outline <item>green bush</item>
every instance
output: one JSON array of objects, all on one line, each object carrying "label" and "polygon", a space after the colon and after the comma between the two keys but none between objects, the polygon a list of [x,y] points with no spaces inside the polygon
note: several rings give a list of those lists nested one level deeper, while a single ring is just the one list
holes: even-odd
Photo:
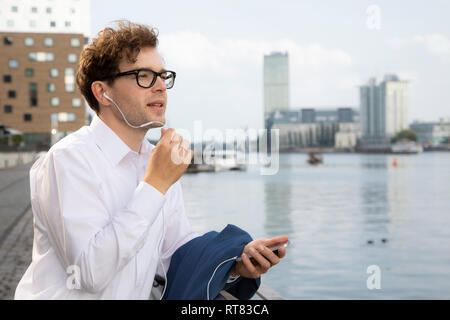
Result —
[{"label": "green bush", "polygon": [[404,130],[403,130],[398,133],[393,140],[393,142],[395,142],[401,140],[417,141],[417,137],[416,133],[412,130],[408,129]]},{"label": "green bush", "polygon": [[23,140],[23,136],[21,135],[13,135],[12,138],[13,145],[19,145]]}]

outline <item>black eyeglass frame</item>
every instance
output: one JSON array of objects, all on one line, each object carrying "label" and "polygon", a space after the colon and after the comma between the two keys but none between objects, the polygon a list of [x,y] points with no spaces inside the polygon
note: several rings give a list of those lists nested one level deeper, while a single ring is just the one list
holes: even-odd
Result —
[{"label": "black eyeglass frame", "polygon": [[[171,89],[174,85],[175,80],[176,76],[176,72],[174,71],[168,70],[164,70],[160,72],[157,72],[148,68],[138,68],[140,69],[131,70],[119,73],[111,77],[111,78],[115,78],[128,75],[134,74],[136,79],[136,82],[139,87],[146,88],[151,88],[155,83],[158,76],[165,82],[165,79],[162,78],[162,74],[170,72],[173,76],[173,80],[172,85],[171,87],[166,87],[166,89]],[[153,74],[153,78],[149,86],[143,86],[139,83],[138,76],[140,71],[148,71],[152,73]]]}]

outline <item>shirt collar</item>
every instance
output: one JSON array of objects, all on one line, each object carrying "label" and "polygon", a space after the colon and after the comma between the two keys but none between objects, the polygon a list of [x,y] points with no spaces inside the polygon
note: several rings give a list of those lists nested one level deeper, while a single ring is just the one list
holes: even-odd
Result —
[{"label": "shirt collar", "polygon": [[[105,153],[107,157],[111,162],[114,167],[129,153],[139,154],[132,150],[131,150],[127,144],[107,125],[95,114],[89,127],[94,137],[95,142],[100,149]],[[155,147],[145,138],[144,138],[141,145],[141,149],[139,155],[145,154],[146,155],[150,155],[151,150]]]}]

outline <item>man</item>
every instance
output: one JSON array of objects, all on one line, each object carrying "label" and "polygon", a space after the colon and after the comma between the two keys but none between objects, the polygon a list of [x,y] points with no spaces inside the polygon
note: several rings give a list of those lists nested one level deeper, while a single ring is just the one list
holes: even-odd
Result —
[{"label": "man", "polygon": [[[144,26],[127,22],[119,22],[118,29],[106,28],[82,51],[77,74],[77,84],[90,106],[97,113],[90,126],[85,126],[55,144],[44,157],[39,158],[30,170],[31,201],[34,218],[34,238],[32,262],[18,285],[15,299],[148,299],[156,273],[163,275],[168,270],[172,256],[176,250],[197,236],[190,226],[185,214],[180,179],[192,157],[189,141],[184,140],[173,129],[161,130],[162,137],[155,148],[144,138],[148,129],[164,126],[167,101],[167,92],[174,84],[176,73],[165,69],[157,48],[158,39],[155,31]],[[242,260],[234,265],[231,281],[238,277],[257,278],[286,254],[281,248],[278,257],[266,247],[276,242],[287,241],[287,236],[266,240],[260,239],[249,242],[242,251],[253,256],[253,264],[243,252]]]}]

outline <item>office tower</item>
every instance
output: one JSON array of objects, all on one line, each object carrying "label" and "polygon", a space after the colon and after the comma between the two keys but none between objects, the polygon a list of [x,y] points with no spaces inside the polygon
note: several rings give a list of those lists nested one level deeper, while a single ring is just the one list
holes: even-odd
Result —
[{"label": "office tower", "polygon": [[264,115],[265,125],[267,129],[267,121],[270,115],[274,111],[281,111],[289,109],[289,60],[288,53],[277,52],[273,52],[269,55],[264,55]]},{"label": "office tower", "polygon": [[382,81],[375,78],[370,79],[367,85],[360,86],[360,116],[362,135],[361,146],[364,148],[384,149],[389,148],[390,139],[400,131],[408,128],[407,88],[407,81],[402,81],[395,75],[386,75]]}]

